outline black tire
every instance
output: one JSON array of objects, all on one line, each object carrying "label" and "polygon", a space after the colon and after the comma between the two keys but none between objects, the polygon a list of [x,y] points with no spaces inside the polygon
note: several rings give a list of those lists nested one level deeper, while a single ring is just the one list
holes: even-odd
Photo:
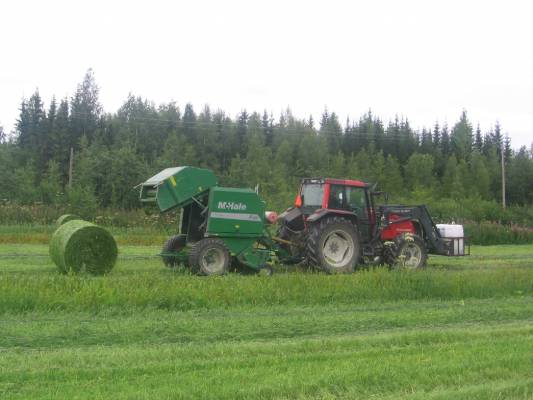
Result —
[{"label": "black tire", "polygon": [[401,267],[404,267],[408,269],[422,269],[426,267],[428,254],[426,244],[420,236],[412,234],[403,234],[396,239],[397,255],[396,260],[397,260],[396,264]]},{"label": "black tire", "polygon": [[222,240],[214,238],[205,238],[195,243],[189,254],[189,264],[194,272],[200,275],[223,275],[227,273],[229,269],[231,258],[229,251]]},{"label": "black tire", "polygon": [[303,245],[305,242],[301,239],[304,237],[303,235],[293,234],[287,226],[283,225],[278,229],[276,236],[281,239],[293,242],[295,245],[290,245],[286,243],[280,243],[279,246],[285,250],[292,258],[283,262],[287,265],[292,265],[297,264],[302,261],[303,255]]},{"label": "black tire", "polygon": [[[184,248],[186,244],[186,235],[174,235],[167,240],[164,245],[162,249],[162,253],[177,252]],[[172,268],[176,267],[179,263],[176,257],[168,256],[162,256],[163,262],[167,267]]]},{"label": "black tire", "polygon": [[[359,261],[361,249],[359,234],[357,227],[350,220],[339,217],[330,217],[322,220],[313,224],[309,227],[309,232],[306,245],[306,254],[307,260],[310,265],[315,266],[327,273],[331,274],[336,273],[349,273],[354,271]],[[338,251],[342,251],[342,246],[346,247],[340,259],[336,260],[332,258]]]}]

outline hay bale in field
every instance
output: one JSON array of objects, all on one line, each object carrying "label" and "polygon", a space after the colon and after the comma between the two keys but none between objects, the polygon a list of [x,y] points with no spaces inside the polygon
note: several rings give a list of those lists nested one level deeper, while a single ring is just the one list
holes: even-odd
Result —
[{"label": "hay bale in field", "polygon": [[108,272],[114,267],[117,257],[118,252],[116,243],[112,235],[105,229],[89,222],[80,220],[72,220],[61,225],[54,233],[50,241],[49,252],[52,259],[62,273],[66,273],[70,271],[77,272],[85,271],[92,274],[103,274]]},{"label": "hay bale in field", "polygon": [[71,221],[72,220],[81,220],[81,218],[76,215],[72,214],[64,214],[57,219],[56,224],[58,226],[60,226],[67,222]]}]

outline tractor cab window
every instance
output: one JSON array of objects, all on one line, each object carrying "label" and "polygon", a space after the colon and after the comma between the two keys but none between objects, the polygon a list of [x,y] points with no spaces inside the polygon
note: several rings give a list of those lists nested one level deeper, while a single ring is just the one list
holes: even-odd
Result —
[{"label": "tractor cab window", "polygon": [[303,206],[311,206],[319,208],[322,204],[323,192],[324,191],[323,184],[319,183],[307,183],[303,185],[301,194],[303,203]]},{"label": "tractor cab window", "polygon": [[339,185],[330,185],[330,194],[328,204],[328,208],[335,209],[341,209],[353,211],[357,213],[364,213],[367,207],[366,196],[364,188]]},{"label": "tractor cab window", "polygon": [[328,209],[346,209],[345,194],[344,195],[345,187],[341,185],[330,185],[330,193],[328,201]]},{"label": "tractor cab window", "polygon": [[347,203],[352,210],[363,210],[367,207],[366,196],[365,192],[363,188],[353,187],[346,187],[346,191]]}]

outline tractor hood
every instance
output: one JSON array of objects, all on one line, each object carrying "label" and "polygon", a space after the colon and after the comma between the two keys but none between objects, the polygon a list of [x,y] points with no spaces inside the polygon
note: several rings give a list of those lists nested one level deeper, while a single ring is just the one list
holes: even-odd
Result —
[{"label": "tractor hood", "polygon": [[178,207],[182,207],[192,202],[197,197],[205,193],[212,187],[216,186],[218,182],[216,177],[212,171],[194,167],[183,166],[179,167],[166,168],[139,185],[140,187],[140,201],[146,203],[156,203],[162,213]]}]

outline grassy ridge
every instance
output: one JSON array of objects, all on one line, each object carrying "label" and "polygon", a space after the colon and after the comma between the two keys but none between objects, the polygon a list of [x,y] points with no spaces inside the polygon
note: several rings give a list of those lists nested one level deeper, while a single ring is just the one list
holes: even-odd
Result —
[{"label": "grassy ridge", "polygon": [[533,335],[533,302],[531,297],[509,299],[456,302],[421,302],[388,303],[367,307],[353,305],[339,306],[249,308],[245,310],[221,310],[210,312],[173,312],[163,311],[137,312],[122,316],[99,314],[53,312],[20,316],[8,316],[0,322],[4,334],[0,338],[0,346],[6,350],[0,360],[0,391],[5,399],[44,398],[175,398],[230,399],[301,398],[330,399],[334,398],[423,399],[429,398],[472,399],[530,398],[533,394],[533,355],[529,344]]},{"label": "grassy ridge", "polygon": [[312,306],[295,306],[243,307],[224,310],[180,311],[156,310],[131,310],[119,313],[109,310],[96,314],[84,312],[66,312],[61,311],[45,313],[35,312],[24,314],[4,314],[0,322],[0,327],[3,333],[0,337],[0,348],[13,347],[35,349],[94,346],[101,344],[108,346],[120,346],[137,343],[154,345],[175,343],[180,344],[208,344],[223,341],[261,341],[296,337],[315,338],[327,336],[344,336],[348,333],[355,332],[360,335],[387,330],[417,329],[421,330],[469,323],[474,328],[484,321],[488,321],[492,324],[514,323],[518,321],[533,322],[533,296],[498,299],[496,308],[494,299],[450,301],[411,301],[364,304],[344,304]]},{"label": "grassy ridge", "polygon": [[464,271],[451,273],[443,271],[426,271],[415,273],[380,270],[369,271],[347,276],[326,276],[318,274],[291,274],[279,275],[272,278],[240,276],[230,276],[212,279],[203,279],[193,276],[174,276],[167,274],[138,273],[126,279],[122,276],[97,278],[52,275],[35,277],[28,274],[9,274],[0,276],[0,313],[31,311],[69,310],[74,311],[100,311],[107,308],[150,308],[179,310],[210,309],[252,305],[314,305],[335,303],[346,304],[357,302],[407,300],[485,298],[501,296],[528,294],[533,292],[533,269],[511,269],[504,271]]}]

